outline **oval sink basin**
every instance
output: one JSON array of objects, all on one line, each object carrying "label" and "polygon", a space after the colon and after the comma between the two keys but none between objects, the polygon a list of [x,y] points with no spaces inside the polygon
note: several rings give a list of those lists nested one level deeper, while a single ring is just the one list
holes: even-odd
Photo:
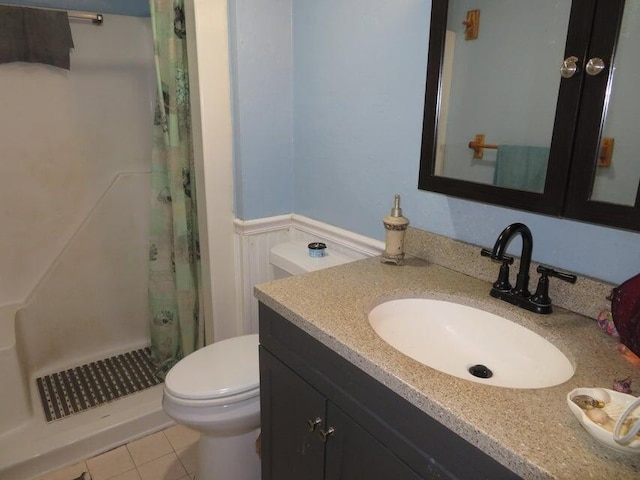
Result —
[{"label": "oval sink basin", "polygon": [[400,299],[386,302],[375,307],[369,313],[369,322],[377,334],[387,343],[404,354],[436,370],[467,380],[493,386],[525,389],[550,387],[563,383],[572,377],[575,370],[568,358],[557,348],[541,336],[526,328],[500,316],[478,309],[450,302],[428,299]]}]

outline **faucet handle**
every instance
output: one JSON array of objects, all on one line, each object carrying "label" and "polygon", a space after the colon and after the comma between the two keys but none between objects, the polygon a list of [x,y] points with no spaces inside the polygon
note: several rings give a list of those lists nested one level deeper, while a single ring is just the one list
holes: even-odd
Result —
[{"label": "faucet handle", "polygon": [[514,260],[514,257],[513,257],[506,255],[499,256],[494,254],[493,251],[485,248],[483,248],[480,253],[482,257],[483,256],[491,258],[492,260],[506,262],[509,264],[513,264]]},{"label": "faucet handle", "polygon": [[487,249],[481,249],[481,255],[489,257],[493,260],[500,261],[502,262],[499,273],[498,279],[493,284],[493,288],[502,292],[506,292],[511,291],[512,287],[509,281],[509,265],[513,263],[514,258],[506,255],[501,256],[494,255],[492,251]]},{"label": "faucet handle", "polygon": [[574,284],[577,280],[577,276],[575,275],[559,271],[553,269],[542,265],[537,266],[537,272],[541,274],[541,276],[546,276],[558,278],[564,281]]},{"label": "faucet handle", "polygon": [[548,293],[549,289],[549,277],[554,277],[570,283],[575,283],[577,279],[575,275],[557,271],[551,268],[540,265],[537,268],[537,272],[541,274],[536,291],[530,299],[530,301],[536,305],[543,307],[549,307],[549,311],[550,313],[551,301]]}]

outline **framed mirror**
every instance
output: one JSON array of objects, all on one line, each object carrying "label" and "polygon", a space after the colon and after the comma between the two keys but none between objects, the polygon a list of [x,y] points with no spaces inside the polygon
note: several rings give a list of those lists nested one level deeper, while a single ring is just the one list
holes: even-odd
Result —
[{"label": "framed mirror", "polygon": [[[612,1],[598,2],[592,36],[595,40],[591,44],[585,66],[586,80],[582,96],[590,100],[580,112],[564,213],[565,217],[640,231],[640,159],[635,150],[635,143],[638,138],[637,116],[640,111],[640,53],[637,48],[640,43],[640,0]],[[595,64],[603,65],[601,70],[593,69]]]},{"label": "framed mirror", "polygon": [[[637,198],[640,163],[630,152],[626,139],[639,104],[628,100],[640,97],[631,86],[638,84],[640,57],[630,45],[636,45],[640,14],[639,0],[614,0],[433,0],[424,116],[419,188],[469,199],[552,215],[568,217],[640,231]],[[588,73],[587,65],[594,56],[602,61],[596,74]],[[613,62],[617,46],[620,55]],[[601,158],[607,147],[608,158]],[[603,211],[595,217],[593,211]]]}]

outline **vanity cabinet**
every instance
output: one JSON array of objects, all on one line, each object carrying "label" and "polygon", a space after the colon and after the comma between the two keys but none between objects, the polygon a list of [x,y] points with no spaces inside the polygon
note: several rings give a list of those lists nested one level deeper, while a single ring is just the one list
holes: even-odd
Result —
[{"label": "vanity cabinet", "polygon": [[[372,480],[388,478],[391,471],[395,480],[417,480],[421,478],[366,431],[319,392],[262,347],[260,353],[261,371],[261,382],[265,406],[268,417],[265,423],[271,427],[263,429],[264,479],[292,480],[353,479],[359,478]],[[430,478],[448,478],[445,476],[434,476]]]},{"label": "vanity cabinet", "polygon": [[262,444],[262,480],[339,480],[500,479],[515,479],[519,477],[398,395],[263,304],[260,304],[260,365]]}]

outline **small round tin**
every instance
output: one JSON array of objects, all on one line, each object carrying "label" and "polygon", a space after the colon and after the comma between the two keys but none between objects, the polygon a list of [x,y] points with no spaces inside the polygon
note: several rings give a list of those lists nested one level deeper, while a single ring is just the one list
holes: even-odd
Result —
[{"label": "small round tin", "polygon": [[317,258],[322,257],[326,255],[326,244],[319,242],[313,242],[308,244],[308,246],[309,256],[312,257]]}]

